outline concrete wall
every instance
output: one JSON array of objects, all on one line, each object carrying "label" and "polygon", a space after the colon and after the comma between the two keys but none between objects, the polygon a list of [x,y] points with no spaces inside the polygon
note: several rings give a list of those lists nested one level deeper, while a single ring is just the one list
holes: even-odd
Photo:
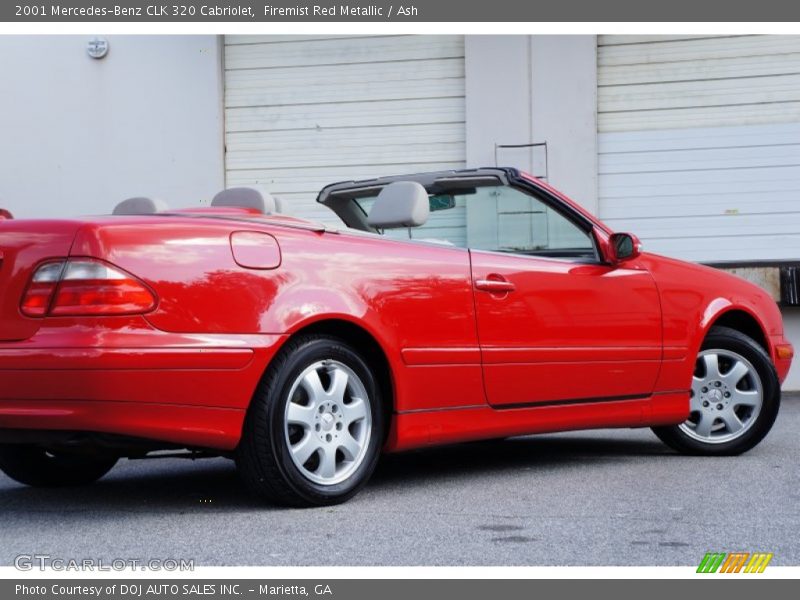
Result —
[{"label": "concrete wall", "polygon": [[[521,144],[547,142],[547,173],[549,182],[595,213],[597,208],[597,111],[596,36],[467,36],[465,44],[466,98],[466,158],[468,167],[494,166],[496,144]],[[539,150],[501,150],[498,162],[501,166],[514,166],[539,175],[543,167],[543,153]]]},{"label": "concrete wall", "polygon": [[[468,167],[484,167],[495,166],[495,144],[516,144],[532,142],[531,120],[532,116],[530,88],[531,77],[530,36],[478,35],[465,37],[466,137],[466,162]],[[528,161],[511,165],[530,171],[532,167]]]},{"label": "concrete wall", "polygon": [[0,41],[0,62],[3,66],[0,81],[0,205],[10,209],[18,218],[108,213],[118,201],[134,195],[158,196],[173,206],[187,206],[208,198],[224,186],[222,95],[220,44],[218,36],[108,36],[110,51],[104,59],[90,59],[85,49],[90,36],[1,36]]},{"label": "concrete wall", "polygon": [[597,57],[596,35],[559,35],[555,36],[531,36],[533,137],[537,140],[547,141],[549,182],[592,212],[597,213]]}]

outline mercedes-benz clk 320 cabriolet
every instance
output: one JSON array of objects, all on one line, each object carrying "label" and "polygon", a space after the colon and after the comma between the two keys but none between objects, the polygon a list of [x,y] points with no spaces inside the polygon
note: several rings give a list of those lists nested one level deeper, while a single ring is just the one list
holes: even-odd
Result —
[{"label": "mercedes-benz clk 320 cabriolet", "polygon": [[793,357],[775,301],[761,288],[718,270],[644,253],[633,234],[616,233],[545,183],[511,169],[482,169],[421,174],[333,184],[320,191],[318,201],[336,213],[342,225],[332,227],[275,213],[275,200],[253,189],[235,188],[219,193],[210,207],[170,210],[145,197],[125,201],[109,216],[62,220],[0,220],[0,467],[10,478],[34,486],[76,485],[98,480],[121,458],[169,452],[233,457],[248,487],[270,501],[296,506],[325,505],[349,499],[367,482],[381,453],[465,441],[586,428],[651,427],[661,440],[682,454],[731,455],[750,450],[765,437],[779,413],[780,387]]}]

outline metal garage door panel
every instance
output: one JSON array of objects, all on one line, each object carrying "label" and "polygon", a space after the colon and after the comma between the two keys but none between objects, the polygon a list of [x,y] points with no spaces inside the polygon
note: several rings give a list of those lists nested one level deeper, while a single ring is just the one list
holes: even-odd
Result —
[{"label": "metal garage door panel", "polygon": [[[345,179],[355,179],[413,171],[460,168],[465,164],[464,47],[463,36],[227,36],[225,58],[226,173],[228,185],[261,185],[288,202],[290,213],[322,220],[331,215],[314,201],[322,185]],[[442,222],[445,230],[454,224]]]},{"label": "metal garage door panel", "polygon": [[[385,63],[359,63],[298,68],[294,67],[271,69],[269,73],[269,87],[263,85],[264,72],[260,69],[232,70],[226,71],[225,82],[229,90],[225,100],[228,107],[261,106],[280,106],[290,104],[317,104],[331,102],[344,102],[390,100],[398,98],[430,97],[430,86],[435,85],[440,97],[463,97],[463,59],[457,58],[414,60],[403,61],[389,69]],[[415,82],[413,86],[409,86],[409,81]]]},{"label": "metal garage door panel", "polygon": [[796,101],[800,94],[800,73],[794,74],[767,75],[759,77],[758,85],[743,86],[739,78],[733,79],[707,80],[700,86],[694,81],[686,81],[609,86],[599,95],[598,108],[601,112],[626,111],[703,107],[719,107],[723,105],[736,105],[789,102]]},{"label": "metal garage door panel", "polygon": [[649,250],[700,261],[800,259],[800,36],[730,36],[722,37],[600,36],[598,50],[599,214],[615,229],[637,232]]},{"label": "metal garage door panel", "polygon": [[777,54],[800,53],[800,37],[793,35],[745,35],[741,36],[720,36],[695,39],[685,39],[677,40],[654,35],[637,44],[619,44],[603,35],[598,40],[600,50],[598,57],[598,67],[636,64],[643,65],[647,64],[686,61],[700,61],[724,58],[736,58],[746,56],[772,56]]},{"label": "metal garage door panel", "polygon": [[776,123],[791,121],[800,121],[800,101],[796,102],[772,103],[739,106],[731,105],[708,107],[697,107],[625,112],[611,112],[598,115],[601,132],[624,131],[639,131],[651,129],[701,127],[715,126],[719,127],[736,126],[745,123],[754,125]]},{"label": "metal garage door panel", "polygon": [[607,86],[686,81],[725,79],[756,76],[777,75],[795,72],[800,52],[765,56],[745,56],[714,59],[683,61],[648,64],[646,69],[642,64],[626,64],[602,67],[598,73],[598,84],[603,87]]},{"label": "metal garage door panel", "polygon": [[685,149],[678,151],[669,150],[663,151],[654,150],[635,153],[605,153],[600,156],[599,165],[600,171],[607,174],[616,173],[624,174],[681,171],[716,170],[727,170],[741,168],[791,167],[800,164],[800,142],[795,144],[708,148],[704,149]]},{"label": "metal garage door panel", "polygon": [[798,238],[797,234],[780,235],[771,233],[767,235],[759,234],[755,235],[738,234],[734,236],[712,236],[685,238],[654,238],[644,244],[646,250],[660,254],[697,262],[716,263],[728,262],[736,264],[749,261],[798,260],[788,253],[776,254],[775,248],[784,248],[797,247]]},{"label": "metal garage door panel", "polygon": [[669,130],[660,131],[659,136],[653,136],[652,131],[629,132],[624,137],[616,136],[604,136],[604,153],[616,153],[668,150],[681,151],[685,149],[694,149],[728,147],[737,143],[743,146],[756,147],[770,145],[797,144],[798,140],[796,127],[787,127],[785,123],[755,128],[749,126],[717,128],[704,128]]},{"label": "metal garage door panel", "polygon": [[284,67],[300,67],[343,64],[389,62],[463,57],[463,36],[408,36],[364,36],[334,39],[329,38],[285,41],[276,36],[268,43],[238,44],[229,44],[226,37],[226,55],[225,62],[227,70]]},{"label": "metal garage door panel", "polygon": [[314,130],[327,128],[364,127],[380,127],[432,123],[459,124],[465,122],[464,97],[428,98],[307,105],[261,106],[226,109],[226,128],[229,133],[248,131]]}]

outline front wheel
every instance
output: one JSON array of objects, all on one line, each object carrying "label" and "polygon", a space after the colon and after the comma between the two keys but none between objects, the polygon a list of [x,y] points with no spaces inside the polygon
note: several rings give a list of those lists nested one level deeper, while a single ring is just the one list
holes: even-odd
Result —
[{"label": "front wheel", "polygon": [[692,381],[689,419],[680,425],[652,428],[657,436],[669,446],[685,454],[706,455],[736,455],[747,451],[759,443],[769,432],[776,418],[780,403],[780,384],[772,362],[764,349],[748,336],[727,327],[714,327],[707,336],[698,355]]},{"label": "front wheel", "polygon": [[353,496],[368,480],[375,468],[383,438],[383,414],[379,386],[369,365],[353,347],[337,338],[310,334],[291,341],[274,360],[250,407],[237,457],[238,468],[248,487],[267,500],[290,506],[320,506],[343,502]]},{"label": "front wheel", "polygon": [[114,456],[91,456],[54,452],[35,446],[10,444],[0,446],[0,470],[19,483],[35,487],[62,487],[86,485],[94,482],[104,476],[116,463],[118,458]]}]

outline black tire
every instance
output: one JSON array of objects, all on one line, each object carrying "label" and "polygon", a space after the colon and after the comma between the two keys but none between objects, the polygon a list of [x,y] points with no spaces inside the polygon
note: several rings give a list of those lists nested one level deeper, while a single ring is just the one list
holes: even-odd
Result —
[{"label": "black tire", "polygon": [[[295,507],[308,507],[338,504],[351,498],[365,485],[376,467],[384,437],[384,413],[379,384],[368,362],[346,342],[330,335],[302,335],[288,342],[272,362],[254,396],[245,421],[243,435],[236,454],[237,468],[247,487],[257,495],[271,503]],[[363,457],[357,468],[342,482],[323,484],[310,480],[295,463],[292,458],[286,431],[286,412],[293,386],[304,371],[321,361],[335,361],[344,365],[356,374],[367,393],[368,409],[371,420],[371,432],[363,444]]]},{"label": "black tire", "polygon": [[112,469],[118,460],[117,456],[98,457],[74,454],[52,453],[38,446],[10,444],[0,446],[0,468],[9,478],[26,485],[36,487],[64,487],[88,485],[100,479]]},{"label": "black tire", "polygon": [[769,356],[763,348],[750,337],[734,329],[718,326],[712,328],[703,343],[700,350],[726,350],[736,353],[751,363],[757,373],[762,385],[762,405],[752,425],[737,438],[730,441],[714,443],[700,441],[690,436],[678,425],[653,428],[654,433],[667,445],[681,453],[691,455],[724,456],[738,455],[751,449],[763,440],[772,427],[779,411],[781,394],[779,379]]}]

